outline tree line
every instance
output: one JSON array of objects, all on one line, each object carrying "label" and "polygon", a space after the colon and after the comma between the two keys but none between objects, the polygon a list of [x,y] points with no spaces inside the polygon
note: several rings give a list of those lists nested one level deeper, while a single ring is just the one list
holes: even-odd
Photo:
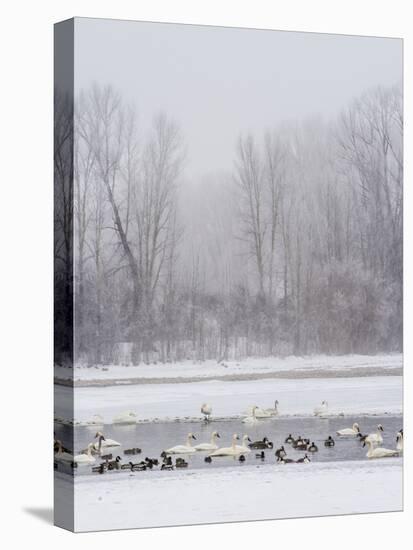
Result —
[{"label": "tree line", "polygon": [[75,361],[88,364],[217,359],[222,360],[261,355],[370,353],[400,351],[402,346],[402,194],[403,172],[402,143],[403,124],[401,87],[372,89],[353,101],[335,120],[312,119],[281,124],[258,135],[241,134],[235,147],[232,174],[208,174],[200,181],[190,181],[185,172],[187,153],[184,137],[177,123],[162,112],[154,116],[150,129],[140,127],[137,114],[112,87],[95,86],[76,97],[74,114],[56,116],[57,136],[64,135],[68,117],[74,116],[72,175],[62,163],[58,142],[55,149],[55,184],[67,189],[67,181],[73,181],[73,213],[69,195],[66,209],[56,209],[55,223],[66,230],[58,232],[56,261],[61,285],[57,284],[56,303],[63,298],[68,264],[64,241],[73,235]]}]

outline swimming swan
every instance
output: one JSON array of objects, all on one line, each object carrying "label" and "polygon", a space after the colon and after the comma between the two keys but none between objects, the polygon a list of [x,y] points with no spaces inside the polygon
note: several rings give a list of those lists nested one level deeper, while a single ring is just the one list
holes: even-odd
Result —
[{"label": "swimming swan", "polygon": [[210,457],[231,456],[236,456],[242,453],[237,449],[236,441],[239,440],[239,436],[237,434],[233,434],[231,447],[224,448],[220,448],[212,452],[209,456]]},{"label": "swimming swan", "polygon": [[95,436],[95,438],[98,438],[98,442],[94,443],[93,445],[95,450],[97,450],[100,452],[102,448],[106,448],[120,446],[122,444],[112,439],[106,438],[103,434],[102,432],[98,431]]},{"label": "swimming swan", "polygon": [[212,413],[212,407],[206,403],[203,403],[201,407],[201,412],[204,416],[205,421],[208,422],[210,421],[210,416]]},{"label": "swimming swan", "polygon": [[256,415],[256,411],[258,408],[257,406],[253,406],[251,410],[251,416],[249,416],[245,417],[242,421],[242,423],[250,424],[254,424],[258,423],[258,421]]},{"label": "swimming swan", "polygon": [[192,439],[196,440],[196,438],[192,433],[188,433],[186,445],[177,445],[173,447],[166,450],[165,449],[165,453],[170,454],[190,454],[196,452],[196,450],[192,445]]},{"label": "swimming swan", "polygon": [[247,453],[251,452],[251,450],[248,445],[248,442],[252,443],[251,442],[251,440],[247,434],[245,434],[242,439],[242,444],[240,445],[236,445],[236,449],[240,452],[243,453]]},{"label": "swimming swan", "polygon": [[339,430],[335,433],[340,436],[357,436],[358,433],[360,433],[360,429],[358,424],[356,423],[354,423],[352,427],[353,428],[347,428]]},{"label": "swimming swan", "polygon": [[215,431],[213,433],[212,431],[210,443],[203,443],[199,444],[194,447],[197,451],[213,451],[217,449],[218,449],[218,445],[216,443],[216,438],[220,438],[219,432]]},{"label": "swimming swan", "polygon": [[378,432],[369,434],[365,439],[366,441],[370,441],[375,444],[382,444],[383,442],[383,438],[380,432],[384,431],[383,427],[380,423],[377,427],[377,431]]},{"label": "swimming swan", "polygon": [[127,411],[120,414],[114,417],[112,421],[113,424],[124,424],[122,425],[136,424],[137,418],[135,413],[131,411]]},{"label": "swimming swan", "polygon": [[327,414],[328,412],[328,405],[327,401],[323,400],[320,406],[314,408],[314,415],[317,416],[321,417]]},{"label": "swimming swan", "polygon": [[396,443],[396,448],[399,452],[403,452],[403,446],[404,448],[403,439],[403,430],[401,430],[397,433],[396,438],[397,445]]},{"label": "swimming swan", "polygon": [[246,411],[247,417],[251,417],[253,409],[255,408],[255,416],[257,419],[260,418],[270,418],[272,415],[269,408],[268,410],[257,406],[249,406]]},{"label": "swimming swan", "polygon": [[368,459],[379,458],[398,456],[399,455],[399,451],[378,447],[375,448],[373,443],[370,441],[365,440],[367,441],[363,444],[363,446],[368,445],[368,451],[366,455]]},{"label": "swimming swan", "polygon": [[96,461],[95,457],[92,456],[92,451],[94,444],[90,442],[87,449],[87,453],[82,453],[73,457],[73,462],[79,465],[83,465],[94,464]]}]

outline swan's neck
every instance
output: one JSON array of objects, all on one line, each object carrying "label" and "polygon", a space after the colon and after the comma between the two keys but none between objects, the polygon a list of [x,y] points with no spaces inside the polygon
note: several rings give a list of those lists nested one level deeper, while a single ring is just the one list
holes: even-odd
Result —
[{"label": "swan's neck", "polygon": [[192,446],[192,439],[189,435],[187,438],[187,446],[190,447]]},{"label": "swan's neck", "polygon": [[235,438],[233,438],[232,444],[232,448],[235,450],[236,449],[237,439]]},{"label": "swan's neck", "polygon": [[211,437],[211,444],[214,444],[216,440],[216,434],[212,434]]}]

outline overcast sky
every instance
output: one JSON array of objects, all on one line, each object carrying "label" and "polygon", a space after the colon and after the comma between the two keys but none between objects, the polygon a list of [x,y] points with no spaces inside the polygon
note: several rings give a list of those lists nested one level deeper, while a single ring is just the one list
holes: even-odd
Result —
[{"label": "overcast sky", "polygon": [[328,119],[338,113],[353,97],[376,85],[392,85],[402,80],[402,41],[398,39],[378,38],[165,24],[79,18],[75,26],[75,89],[88,88],[94,82],[113,85],[126,99],[136,105],[142,126],[147,127],[156,111],[163,110],[180,124],[187,148],[187,175],[191,177],[210,172],[232,170],[235,145],[240,132],[261,131],[283,121],[320,115]]}]

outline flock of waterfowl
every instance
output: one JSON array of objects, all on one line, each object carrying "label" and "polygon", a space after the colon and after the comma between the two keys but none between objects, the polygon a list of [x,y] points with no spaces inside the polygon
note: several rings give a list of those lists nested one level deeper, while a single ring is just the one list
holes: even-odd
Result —
[{"label": "flock of waterfowl", "polygon": [[[159,465],[161,470],[169,470],[188,467],[188,462],[181,456],[177,457],[173,463],[172,455],[189,455],[197,453],[206,453],[205,462],[210,463],[220,457],[232,457],[240,462],[244,462],[248,454],[255,450],[260,452],[255,454],[255,459],[266,460],[265,452],[274,448],[273,444],[266,436],[261,440],[252,442],[247,433],[241,438],[237,433],[233,435],[229,446],[219,446],[218,441],[220,434],[216,430],[211,433],[209,441],[193,444],[197,437],[192,432],[188,434],[185,442],[163,450],[159,458],[146,458],[138,462],[129,461],[125,462],[119,455],[114,458],[110,450],[118,447],[122,444],[106,437],[100,430],[96,433],[95,440],[87,445],[86,449],[75,455],[68,449],[64,447],[61,441],[55,438],[54,445],[55,469],[59,462],[67,463],[74,467],[85,465],[92,465],[92,471],[102,474],[109,470],[122,470],[139,471],[149,469]],[[369,447],[366,455],[368,459],[398,456],[403,452],[403,429],[396,433],[396,449],[388,449],[380,446],[383,442],[382,433],[385,429],[379,424],[376,432],[363,435],[358,424],[354,423],[351,427],[337,430],[336,438],[355,438],[364,446]],[[284,464],[289,463],[307,463],[311,461],[307,453],[312,454],[319,452],[318,446],[309,438],[289,434],[275,452],[276,463]],[[245,424],[255,424],[258,420],[278,415],[278,401],[275,401],[273,408],[265,409],[255,406],[250,407],[242,421]],[[206,423],[211,421],[212,407],[205,403],[200,407]],[[320,407],[314,409],[314,416],[322,416],[326,415],[328,407],[327,401],[323,401]],[[306,453],[297,460],[288,457],[286,447],[292,449]],[[130,457],[141,453],[141,448],[135,447],[123,451],[124,455]],[[335,446],[335,440],[329,434],[323,442],[326,448]]]}]

